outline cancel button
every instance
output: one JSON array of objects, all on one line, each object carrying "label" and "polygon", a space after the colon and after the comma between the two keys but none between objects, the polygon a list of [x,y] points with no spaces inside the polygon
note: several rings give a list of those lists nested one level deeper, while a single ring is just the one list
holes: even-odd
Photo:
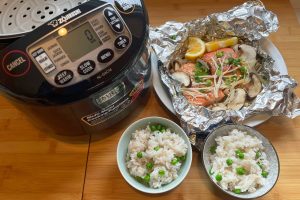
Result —
[{"label": "cancel button", "polygon": [[94,70],[96,65],[94,61],[90,60],[87,60],[83,62],[78,66],[77,70],[80,75],[86,75],[92,73]]}]

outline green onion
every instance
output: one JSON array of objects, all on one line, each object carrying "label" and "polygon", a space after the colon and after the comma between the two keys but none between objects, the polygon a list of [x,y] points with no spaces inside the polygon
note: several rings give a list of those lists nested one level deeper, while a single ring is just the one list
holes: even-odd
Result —
[{"label": "green onion", "polygon": [[262,152],[258,151],[257,150],[255,158],[257,159],[261,157],[261,153]]},{"label": "green onion", "polygon": [[195,67],[197,68],[201,68],[202,69],[203,64],[200,62],[196,62]]},{"label": "green onion", "polygon": [[151,125],[150,128],[151,132],[153,132],[157,130],[155,125]]},{"label": "green onion", "polygon": [[226,162],[228,166],[231,166],[233,164],[233,160],[231,159],[227,159]]},{"label": "green onion", "polygon": [[264,169],[264,165],[259,162],[257,162],[257,165],[263,170]]},{"label": "green onion", "polygon": [[237,79],[237,76],[232,76],[231,79],[231,81],[234,81],[232,82],[237,81],[238,77]]},{"label": "green onion", "polygon": [[241,59],[239,58],[235,59],[234,58],[233,63],[236,67],[237,66],[241,64]]},{"label": "green onion", "polygon": [[156,127],[156,128],[159,132],[160,130],[161,132],[162,126],[161,124],[157,124]]},{"label": "green onion", "polygon": [[222,75],[222,71],[219,67],[216,72],[217,77],[218,76],[221,76]]},{"label": "green onion", "polygon": [[216,172],[214,172],[212,170],[212,166],[209,170],[209,174],[212,175]]},{"label": "green onion", "polygon": [[137,155],[138,158],[142,158],[143,157],[143,153],[142,152],[138,152]]},{"label": "green onion", "polygon": [[171,37],[170,35],[170,39],[174,40],[178,37],[176,35],[172,35]]},{"label": "green onion", "polygon": [[245,168],[241,167],[237,167],[239,168],[236,168],[236,173],[239,175],[244,175],[246,172]]},{"label": "green onion", "polygon": [[216,57],[219,58],[223,57],[224,56],[224,52],[223,51],[219,51],[216,53]]},{"label": "green onion", "polygon": [[230,57],[229,59],[228,57],[228,64],[231,64],[229,65],[233,64],[234,58]]},{"label": "green onion", "polygon": [[205,85],[207,86],[211,86],[212,85],[212,81],[208,79],[208,80],[205,81]]},{"label": "green onion", "polygon": [[195,76],[194,79],[195,77],[195,82],[198,83],[202,82],[203,80],[204,79],[199,76]]}]

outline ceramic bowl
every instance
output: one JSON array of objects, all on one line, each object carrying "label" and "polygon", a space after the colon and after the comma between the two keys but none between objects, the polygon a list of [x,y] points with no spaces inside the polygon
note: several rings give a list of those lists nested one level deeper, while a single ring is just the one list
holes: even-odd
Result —
[{"label": "ceramic bowl", "polygon": [[[179,185],[184,179],[188,173],[191,166],[192,158],[192,150],[191,145],[188,138],[183,129],[174,122],[170,120],[164,118],[158,117],[150,117],[142,119],[137,121],[132,124],[125,130],[120,139],[118,144],[117,151],[117,159],[118,167],[122,175],[127,182],[133,187],[138,190],[142,192],[153,194],[161,193],[169,191],[173,189]],[[168,184],[164,185],[160,188],[155,189],[145,185],[137,181],[134,177],[130,175],[126,166],[126,158],[128,150],[128,145],[130,141],[132,133],[136,130],[146,128],[147,125],[151,124],[159,123],[170,128],[173,132],[177,133],[181,137],[182,137],[188,146],[187,154],[186,159],[180,169],[178,177],[174,180]]]},{"label": "ceramic bowl", "polygon": [[[224,192],[230,195],[240,199],[254,199],[262,196],[266,194],[273,188],[276,183],[279,176],[280,166],[278,156],[274,148],[268,139],[267,139],[261,134],[257,131],[247,126],[241,125],[225,125],[216,129],[211,133],[208,136],[205,141],[202,153],[202,159],[205,170],[211,181],[220,189]],[[222,189],[217,183],[214,177],[209,175],[209,171],[211,166],[209,161],[210,151],[210,147],[216,145],[215,138],[219,136],[223,136],[228,135],[229,132],[233,130],[233,129],[237,129],[241,131],[247,132],[250,136],[255,136],[262,141],[265,148],[265,152],[270,163],[270,167],[269,174],[266,181],[266,185],[262,186],[253,193],[246,193],[236,194],[230,191]]]}]

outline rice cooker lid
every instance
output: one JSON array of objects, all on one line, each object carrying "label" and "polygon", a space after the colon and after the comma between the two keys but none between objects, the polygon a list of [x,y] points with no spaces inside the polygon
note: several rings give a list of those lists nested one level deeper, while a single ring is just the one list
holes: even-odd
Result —
[{"label": "rice cooker lid", "polygon": [[0,88],[12,96],[23,100],[41,102],[49,104],[61,104],[84,98],[112,82],[114,78],[135,64],[145,47],[148,39],[148,17],[142,0],[93,0],[87,1],[69,0],[38,1],[34,0],[8,0],[1,7],[0,14],[1,18],[0,39],[21,37],[1,51],[0,56]]}]

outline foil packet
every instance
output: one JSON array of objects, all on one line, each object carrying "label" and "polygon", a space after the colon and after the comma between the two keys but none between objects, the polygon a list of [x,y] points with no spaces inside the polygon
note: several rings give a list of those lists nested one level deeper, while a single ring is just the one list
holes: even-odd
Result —
[{"label": "foil packet", "polygon": [[[280,75],[279,70],[274,67],[274,60],[266,53],[262,49],[260,45],[260,41],[266,39],[270,33],[278,31],[279,25],[277,15],[266,9],[261,1],[256,0],[254,1],[249,1],[226,12],[212,14],[206,17],[183,23],[171,21],[164,24],[158,27],[151,27],[150,32],[150,43],[159,60],[159,71],[161,78],[169,93],[176,113],[192,144],[196,147],[200,149],[201,143],[210,131],[216,127],[226,123],[240,123],[252,116],[260,114],[268,114],[271,116],[276,116],[283,115],[292,118],[300,115],[300,101],[293,92],[294,88],[297,86],[297,82],[287,75]],[[250,105],[239,110],[231,110],[213,111],[205,107],[192,105],[187,100],[180,92],[181,85],[176,81],[171,78],[168,68],[170,61],[183,57],[187,49],[187,40],[189,36],[194,36],[210,40],[235,36],[239,38],[245,43],[257,48],[257,54],[261,66],[258,73],[267,80],[261,92]]]}]

